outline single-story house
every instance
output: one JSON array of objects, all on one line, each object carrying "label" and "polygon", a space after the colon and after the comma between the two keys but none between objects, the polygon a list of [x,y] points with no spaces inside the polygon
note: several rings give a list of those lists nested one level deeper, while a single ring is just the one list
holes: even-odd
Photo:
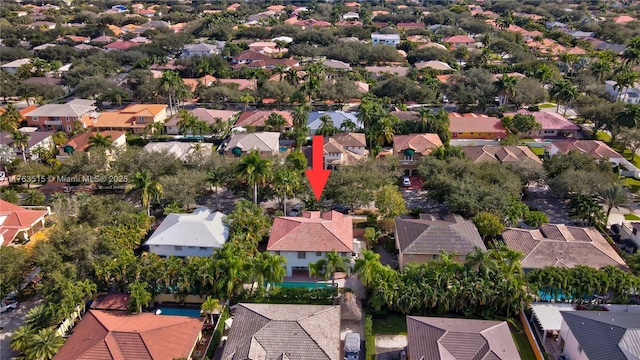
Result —
[{"label": "single-story house", "polygon": [[[198,151],[203,155],[207,156],[211,154],[212,150],[211,146],[203,146],[200,148],[196,147],[193,143],[183,142],[177,142],[151,142],[144,146],[143,151],[150,152],[166,152],[174,156],[175,158],[185,162]],[[194,143],[196,144],[203,144],[201,143]]]},{"label": "single-story house", "polygon": [[254,133],[233,133],[224,148],[225,155],[229,157],[238,157],[251,151],[256,150],[262,155],[267,156],[277,155],[280,150],[279,142],[280,136],[280,132],[256,132]]},{"label": "single-story house", "polygon": [[122,131],[106,131],[97,133],[87,132],[79,134],[70,139],[67,143],[60,148],[59,155],[63,156],[71,154],[75,152],[80,152],[89,150],[91,138],[97,134],[109,138],[114,148],[123,149],[126,147],[126,132]]},{"label": "single-story house", "polygon": [[312,212],[304,212],[302,216],[298,217],[281,216],[275,218],[267,246],[267,251],[273,254],[284,256],[287,260],[286,266],[287,276],[292,276],[297,273],[308,277],[309,272],[309,264],[325,257],[326,253],[336,250],[341,256],[350,257],[353,251],[353,232],[352,219],[336,211],[330,211],[324,212],[314,211]]},{"label": "single-story house", "polygon": [[507,132],[502,124],[501,120],[495,117],[490,117],[486,115],[482,115],[470,113],[461,114],[459,113],[450,113],[449,116],[450,122],[449,129],[452,139],[484,139],[488,140],[503,139],[507,137]]},{"label": "single-story house", "polygon": [[373,33],[371,34],[372,44],[375,45],[382,44],[386,45],[397,46],[400,42],[400,38],[401,40],[400,34],[385,34]]},{"label": "single-story house", "polygon": [[427,133],[423,134],[393,135],[393,152],[395,157],[399,159],[401,168],[409,175],[413,175],[413,173],[419,163],[422,156],[427,156],[431,154],[433,150],[444,145],[437,134]]},{"label": "single-story house", "polygon": [[486,250],[483,240],[472,221],[464,219],[457,215],[449,214],[439,218],[433,215],[421,214],[420,219],[406,218],[395,218],[395,235],[396,247],[399,251],[398,257],[399,265],[401,269],[410,263],[422,263],[437,259],[441,252],[450,253],[455,253],[455,261],[462,263],[466,262],[466,256],[477,248]]},{"label": "single-story house", "polygon": [[262,128],[266,127],[265,122],[271,114],[276,114],[280,115],[284,118],[286,123],[281,130],[289,130],[293,125],[293,120],[292,113],[289,111],[263,110],[252,110],[241,113],[233,127],[234,129],[241,128],[245,129],[250,127],[257,128]]},{"label": "single-story house", "polygon": [[194,348],[202,335],[201,331],[205,318],[198,317],[162,315],[156,315],[152,313],[141,313],[124,315],[120,312],[89,310],[78,324],[74,327],[73,332],[53,358],[57,360],[76,360],[92,358],[107,360],[126,359],[149,359],[168,360],[180,358],[188,359],[192,357]]},{"label": "single-story house", "polygon": [[418,62],[413,65],[417,68],[416,69],[420,70],[424,68],[427,68],[440,71],[452,71],[454,70],[451,66],[444,62],[435,60],[431,60],[429,61]]},{"label": "single-story house", "polygon": [[22,59],[18,59],[7,63],[2,65],[0,65],[0,69],[7,72],[8,73],[12,74],[16,74],[21,65],[29,64],[32,60],[28,58],[24,58]]},{"label": "single-story house", "polygon": [[510,331],[508,323],[504,321],[496,321],[456,318],[427,317],[417,316],[407,316],[407,355],[409,359],[416,360],[424,359],[435,360],[470,359],[515,360],[521,359]]},{"label": "single-story house", "polygon": [[[196,117],[200,120],[204,121],[211,125],[215,124],[219,120],[225,122],[233,121],[238,113],[238,111],[228,110],[217,110],[201,108],[194,108],[196,109],[188,110],[188,112]],[[170,135],[176,135],[180,134],[180,130],[178,123],[180,120],[180,116],[181,115],[177,114],[165,122],[166,133]]]},{"label": "single-story house", "polygon": [[443,42],[446,43],[450,44],[451,50],[456,49],[463,46],[468,48],[472,48],[475,47],[476,40],[468,36],[464,35],[456,35],[454,36],[448,37],[443,39]]},{"label": "single-story house", "polygon": [[145,243],[145,245],[149,247],[149,251],[163,257],[175,256],[180,257],[194,256],[205,257],[212,256],[214,250],[222,247],[227,240],[229,235],[229,230],[227,225],[224,220],[227,216],[220,212],[215,211],[202,207],[197,209],[191,214],[182,214],[170,213],[161,223]]},{"label": "single-story house", "polygon": [[356,125],[356,129],[362,128],[362,123],[358,118],[356,113],[341,111],[317,111],[315,112],[310,112],[308,116],[308,121],[307,125],[309,128],[311,133],[313,134],[320,128],[322,124],[321,117],[326,116],[330,117],[334,127],[338,128],[336,129],[349,130],[343,127],[343,123],[350,121]]},{"label": "single-story house", "polygon": [[483,146],[467,146],[461,147],[467,156],[473,163],[488,162],[498,162],[504,164],[520,164],[525,163],[542,164],[542,160],[529,148],[526,146],[511,146],[489,145]]},{"label": "single-story house", "polygon": [[542,138],[563,136],[566,137],[575,137],[580,128],[560,114],[553,112],[547,112],[537,111],[533,112],[522,109],[514,113],[505,113],[504,116],[513,116],[517,114],[532,115],[541,127],[540,131],[535,131],[527,134],[524,136],[536,138]]},{"label": "single-story house", "polygon": [[240,303],[236,308],[231,327],[220,360],[249,359],[298,359],[335,360],[341,358],[341,341],[340,336],[341,312],[340,305],[300,305],[278,304]]},{"label": "single-story house", "polygon": [[197,43],[195,44],[189,44],[185,45],[182,52],[181,57],[185,58],[189,58],[193,56],[207,56],[219,53],[219,48],[215,45],[203,43]]},{"label": "single-story house", "polygon": [[613,266],[626,269],[626,263],[617,252],[604,238],[597,229],[571,226],[560,224],[544,224],[538,229],[507,228],[502,232],[502,237],[506,246],[510,248],[524,253],[524,257],[521,263],[525,271],[542,268],[547,266],[566,267],[570,268],[579,265],[589,266],[598,269],[608,266]]},{"label": "single-story house", "polygon": [[50,213],[48,208],[44,210],[28,209],[8,202],[0,199],[0,245],[7,246],[15,241],[19,243],[28,241],[30,237],[39,231],[44,227],[46,218]]}]

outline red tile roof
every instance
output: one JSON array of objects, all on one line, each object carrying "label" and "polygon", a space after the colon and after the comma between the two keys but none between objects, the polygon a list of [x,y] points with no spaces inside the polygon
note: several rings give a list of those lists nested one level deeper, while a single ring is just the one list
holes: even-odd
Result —
[{"label": "red tile roof", "polygon": [[532,112],[522,109],[514,113],[505,113],[504,116],[513,116],[518,113],[523,114],[529,115],[533,115],[535,119],[541,126],[541,130],[560,130],[575,131],[579,130],[579,127],[561,115],[557,113],[537,111],[536,112]]},{"label": "red tile roof", "polygon": [[104,46],[103,49],[104,49],[125,50],[130,48],[133,47],[139,46],[140,44],[134,42],[128,41],[117,40],[114,42]]},{"label": "red tile roof", "polygon": [[0,200],[0,233],[4,235],[4,240],[1,246],[7,246],[13,241],[16,234],[20,231],[27,230],[34,226],[38,222],[44,219],[44,218],[49,212],[45,210],[29,210],[3,200]]},{"label": "red tile roof", "polygon": [[234,127],[246,127],[250,126],[257,127],[264,127],[266,119],[273,113],[277,113],[284,117],[289,127],[293,125],[293,120],[291,112],[287,111],[269,111],[255,110],[253,111],[247,111],[242,113],[238,119]]},{"label": "red tile roof", "polygon": [[606,160],[623,158],[623,156],[618,153],[600,140],[568,140],[566,141],[554,141],[551,146],[557,148],[560,153],[566,154],[572,151],[578,151],[599,160],[602,159]]},{"label": "red tile roof", "polygon": [[458,43],[467,44],[471,44],[476,43],[474,39],[468,36],[464,35],[456,35],[444,39],[443,42],[448,43],[456,44]]},{"label": "red tile roof", "polygon": [[90,310],[74,329],[73,333],[53,359],[60,360],[130,359],[143,360],[147,359],[160,360],[172,360],[178,358],[190,358],[193,349],[199,336],[203,323],[203,318],[157,315],[151,313],[127,314]]},{"label": "red tile roof", "polygon": [[427,133],[423,134],[395,135],[393,137],[393,143],[394,153],[399,154],[401,157],[404,150],[410,149],[425,156],[431,154],[432,151],[443,144],[441,140],[437,134],[432,134]]},{"label": "red tile roof", "polygon": [[327,212],[305,212],[302,217],[277,217],[274,222],[267,247],[268,251],[304,251],[329,252],[335,249],[337,252],[353,252],[353,227],[351,218],[347,217],[340,213],[333,211]]},{"label": "red tile roof", "polygon": [[89,309],[96,310],[126,311],[128,310],[129,300],[129,294],[124,294],[110,293],[97,297],[92,303]]},{"label": "red tile roof", "polygon": [[109,140],[113,142],[126,134],[126,132],[122,131],[104,131],[99,133],[88,132],[82,133],[74,137],[67,142],[63,147],[70,146],[76,151],[85,151],[89,146],[91,137],[99,134],[105,137],[110,137]]},{"label": "red tile roof", "polygon": [[493,117],[489,117],[485,115],[449,113],[450,125],[449,129],[451,133],[467,133],[471,132],[496,133],[496,136],[501,137],[506,137],[506,131],[502,124],[500,119]]}]

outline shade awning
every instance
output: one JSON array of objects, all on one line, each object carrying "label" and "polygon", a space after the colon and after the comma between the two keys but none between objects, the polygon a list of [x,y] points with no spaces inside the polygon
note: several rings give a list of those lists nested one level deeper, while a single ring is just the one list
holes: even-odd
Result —
[{"label": "shade awning", "polygon": [[72,146],[68,145],[67,145],[65,146],[64,146],[63,150],[65,153],[72,154],[74,152],[74,148]]},{"label": "shade awning", "polygon": [[234,147],[231,152],[233,153],[231,154],[238,156],[242,154],[242,149],[241,149],[238,147]]},{"label": "shade awning", "polygon": [[411,156],[413,156],[415,153],[416,152],[412,149],[405,149],[404,151],[404,155]]}]

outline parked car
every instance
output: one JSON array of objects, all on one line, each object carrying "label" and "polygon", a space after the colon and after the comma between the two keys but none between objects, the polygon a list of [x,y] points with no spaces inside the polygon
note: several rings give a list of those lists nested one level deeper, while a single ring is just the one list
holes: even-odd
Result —
[{"label": "parked car", "polygon": [[407,351],[405,347],[404,349],[400,351],[400,360],[407,360]]},{"label": "parked car", "polygon": [[4,300],[0,305],[0,313],[9,312],[10,312],[18,308],[18,301],[14,299],[10,299],[12,300]]},{"label": "parked car", "polygon": [[298,204],[296,205],[288,211],[287,216],[294,217],[300,216],[302,214],[304,207],[304,205],[302,204]]},{"label": "parked car", "polygon": [[402,186],[405,187],[410,187],[411,185],[411,181],[409,177],[405,176],[403,177],[402,178]]},{"label": "parked car", "polygon": [[358,360],[359,356],[361,343],[360,338],[360,333],[352,332],[347,333],[345,338],[344,353],[344,360]]},{"label": "parked car", "polygon": [[349,214],[350,210],[351,209],[347,206],[343,205],[335,205],[330,208],[330,210],[331,210],[339,212],[343,214]]}]

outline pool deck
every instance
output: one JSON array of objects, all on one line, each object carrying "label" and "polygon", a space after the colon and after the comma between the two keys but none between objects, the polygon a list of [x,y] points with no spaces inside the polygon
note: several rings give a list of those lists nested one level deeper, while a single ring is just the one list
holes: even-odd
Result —
[{"label": "pool deck", "polygon": [[[323,282],[330,283],[331,279],[324,281],[323,279],[319,278],[301,275],[295,275],[284,278],[284,282]],[[347,276],[347,274],[342,272],[337,272],[335,276],[336,282],[339,280],[344,280]]]}]

